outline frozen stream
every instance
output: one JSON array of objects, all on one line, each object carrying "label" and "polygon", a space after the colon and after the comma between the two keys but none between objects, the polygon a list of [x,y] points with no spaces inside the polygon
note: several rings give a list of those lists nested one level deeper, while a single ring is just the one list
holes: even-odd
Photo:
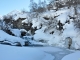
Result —
[{"label": "frozen stream", "polygon": [[69,54],[75,52],[67,49],[54,47],[34,47],[41,50],[54,56],[55,56],[55,59],[53,60],[60,60],[65,56]]}]

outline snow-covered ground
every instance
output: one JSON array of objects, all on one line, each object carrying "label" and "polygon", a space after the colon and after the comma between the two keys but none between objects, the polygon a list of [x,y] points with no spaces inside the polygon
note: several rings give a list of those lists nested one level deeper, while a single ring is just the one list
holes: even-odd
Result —
[{"label": "snow-covered ground", "polygon": [[54,59],[54,55],[53,57],[52,55],[39,50],[35,48],[29,47],[15,47],[3,45],[0,45],[0,60],[53,60]]},{"label": "snow-covered ground", "polygon": [[5,46],[7,45],[1,45],[0,43],[0,59],[3,60],[79,60],[80,58],[80,51],[70,50],[62,48],[56,47],[49,47],[51,46],[47,47],[21,47],[7,46],[9,45]]},{"label": "snow-covered ground", "polygon": [[[11,46],[1,45],[0,43],[0,55],[1,53],[0,58],[2,60],[27,60],[25,59],[30,60],[54,60],[52,59],[57,60],[62,60],[60,59],[65,60],[65,59],[69,60],[69,57],[72,58],[72,56],[76,56],[72,59],[79,59],[80,55],[80,50],[79,52],[73,51],[75,50],[72,51],[64,48],[56,47],[49,47],[51,46],[47,47],[46,46],[40,47],[41,46],[37,47],[33,46],[21,47]],[[22,43],[23,42],[24,44],[24,39],[22,39],[19,37],[12,36],[1,30],[0,31],[0,41],[8,40],[6,41],[11,43],[14,42],[12,43],[17,42],[21,42]],[[35,44],[46,45],[38,42],[32,41],[31,41],[31,40],[29,41],[33,44]],[[16,34],[20,32],[18,32],[14,31],[16,32]],[[71,55],[68,55],[69,54]]]},{"label": "snow-covered ground", "polygon": [[62,60],[80,60],[80,51],[78,52],[76,52],[68,55],[63,58]]},{"label": "snow-covered ground", "polygon": [[[0,16],[0,44],[6,44],[10,43],[11,45],[15,45],[15,46],[12,46],[0,45],[0,60],[54,60],[52,59],[57,60],[80,60],[80,51],[74,51],[76,50],[80,50],[80,32],[76,27],[77,25],[80,25],[80,5],[78,6],[72,6],[68,8],[67,6],[62,8],[60,8],[56,11],[52,9],[53,10],[49,10],[42,13],[31,12],[32,13],[28,12],[24,13],[20,11],[17,10],[13,11],[5,16],[4,17]],[[9,29],[14,35],[15,36],[10,35],[10,33],[4,31],[7,29]],[[20,47],[16,47],[16,44],[15,44],[16,42],[21,44],[21,46]],[[26,32],[26,35],[24,35],[25,33],[23,35],[25,36],[21,36],[21,31],[22,31]],[[28,46],[27,45],[27,41],[28,42],[33,45]],[[73,49],[74,49],[73,51],[68,49],[68,48]],[[9,22],[5,20],[10,20]],[[77,15],[76,13],[75,11],[77,11]],[[78,26],[79,30],[80,28],[79,26]],[[13,23],[17,22],[16,23],[16,24]],[[28,47],[24,47],[25,46],[27,46]],[[4,18],[6,17],[7,19]],[[53,46],[55,47],[50,47]],[[16,25],[16,29],[15,27]]]},{"label": "snow-covered ground", "polygon": [[54,56],[55,57],[54,60],[60,60],[65,56],[74,52],[74,50],[70,50],[62,48],[56,47],[34,47],[32,48],[36,48],[40,50],[50,54]]}]

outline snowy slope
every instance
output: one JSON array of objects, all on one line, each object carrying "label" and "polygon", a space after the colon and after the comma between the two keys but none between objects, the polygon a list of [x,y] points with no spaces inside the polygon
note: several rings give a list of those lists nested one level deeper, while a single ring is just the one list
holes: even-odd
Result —
[{"label": "snowy slope", "polygon": [[[47,43],[50,45],[62,47],[66,47],[65,44],[65,39],[66,37],[70,37],[72,40],[72,44],[71,48],[78,49],[80,49],[80,41],[79,43],[80,36],[79,38],[80,35],[79,35],[77,30],[74,26],[73,19],[72,19],[68,16],[73,16],[71,17],[75,16],[75,15],[74,11],[75,13],[74,8],[73,6],[69,8],[69,9],[64,7],[64,8],[57,11],[52,11],[46,12],[40,15],[40,17],[39,19],[40,19],[41,22],[42,20],[45,22],[44,23],[43,25],[43,22],[42,22],[43,26],[43,28],[38,30],[34,33],[36,33],[34,36],[35,40],[45,40],[49,41]],[[51,18],[52,17],[58,16],[55,18],[58,22],[60,19],[61,23],[65,24],[63,26],[64,30],[60,32],[61,31],[56,30],[55,27],[51,27],[54,25],[48,26],[50,25],[46,22],[48,22],[51,20],[52,21],[50,18],[48,21],[46,20],[44,21],[44,19],[43,19],[41,20],[40,18],[44,17],[46,17],[44,16]],[[52,32],[50,31],[54,31],[54,34],[49,34],[49,32]],[[67,20],[71,21],[69,22],[71,23],[66,23]],[[49,24],[54,24],[55,23],[51,23]],[[37,24],[35,25],[39,27]],[[46,32],[44,32],[45,30],[46,28]],[[36,22],[39,23],[39,21]],[[78,10],[80,10],[79,8]],[[34,26],[34,23],[33,24]]]},{"label": "snowy slope", "polygon": [[[80,49],[80,43],[79,38],[80,40],[80,35],[74,25],[74,21],[73,23],[74,19],[70,17],[75,17],[76,19],[75,20],[78,20],[79,19],[79,15],[78,18],[75,14],[75,10],[74,6],[69,7],[71,8],[65,7],[61,8],[58,10],[57,11],[53,10],[48,11],[43,13],[38,14],[34,12],[32,13],[24,13],[20,11],[16,11],[18,10],[12,12],[7,15],[9,15],[13,16],[14,21],[15,20],[18,20],[20,18],[24,18],[26,19],[22,20],[22,23],[24,23],[28,24],[29,27],[31,22],[32,24],[32,25],[30,29],[34,28],[32,29],[37,28],[34,30],[37,30],[33,33],[36,33],[32,36],[34,36],[34,40],[39,41],[44,41],[42,42],[49,44],[47,45],[56,46],[63,47],[67,48],[65,44],[66,41],[65,41],[67,37],[70,37],[72,40],[71,48],[74,49]],[[59,20],[63,25],[63,30],[58,30],[59,26],[59,24],[58,26]],[[77,7],[76,7],[78,12],[76,13],[80,14],[79,7],[78,5]],[[19,36],[19,34],[16,34],[16,31],[17,31],[17,30],[13,32],[17,35],[15,36]],[[27,31],[31,34],[31,30]],[[65,21],[70,21],[68,22]]]}]

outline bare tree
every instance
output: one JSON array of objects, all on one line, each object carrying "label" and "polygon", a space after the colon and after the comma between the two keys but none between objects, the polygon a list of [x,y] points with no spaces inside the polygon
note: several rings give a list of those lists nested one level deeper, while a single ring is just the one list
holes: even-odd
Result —
[{"label": "bare tree", "polygon": [[36,3],[32,0],[30,0],[30,7],[29,5],[30,9],[30,12],[36,12],[36,11],[38,7],[37,3]]}]

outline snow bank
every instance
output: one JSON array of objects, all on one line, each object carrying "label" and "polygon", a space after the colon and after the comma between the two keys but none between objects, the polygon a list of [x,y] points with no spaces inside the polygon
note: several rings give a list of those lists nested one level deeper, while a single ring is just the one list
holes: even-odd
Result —
[{"label": "snow bank", "polygon": [[2,60],[53,60],[54,58],[55,57],[51,55],[36,49],[27,47],[14,47],[2,45],[0,45],[1,50],[0,48],[0,55],[1,53],[0,58]]},{"label": "snow bank", "polygon": [[57,13],[59,16],[57,18],[58,22],[60,19],[61,23],[65,24],[65,21],[68,20],[69,10],[70,9],[66,9],[66,10],[57,11],[56,15]]},{"label": "snow bank", "polygon": [[77,52],[70,54],[62,58],[62,60],[80,60],[80,52]]},{"label": "snow bank", "polygon": [[20,37],[21,35],[21,33],[19,29],[11,29],[11,31],[15,36]]},{"label": "snow bank", "polygon": [[1,30],[0,31],[0,41],[6,40],[12,42],[10,43],[20,42],[22,46],[23,44],[24,46],[24,39],[22,39],[18,37],[12,36],[8,34]]},{"label": "snow bank", "polygon": [[37,30],[35,33],[37,34],[34,35],[34,39],[38,41],[39,40],[48,40],[49,39],[47,33],[46,35],[43,31],[43,29],[39,29],[41,30]]}]

